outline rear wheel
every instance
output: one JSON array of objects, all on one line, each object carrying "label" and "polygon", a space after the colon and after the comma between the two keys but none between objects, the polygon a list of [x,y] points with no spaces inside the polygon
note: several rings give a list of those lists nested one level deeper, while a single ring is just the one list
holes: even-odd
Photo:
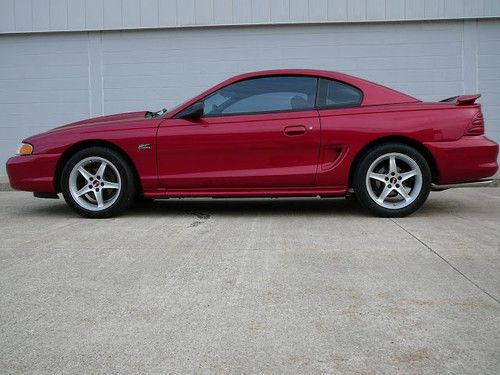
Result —
[{"label": "rear wheel", "polygon": [[396,143],[389,143],[374,147],[362,158],[355,172],[353,183],[356,196],[362,205],[376,215],[384,217],[397,217],[409,215],[418,209],[427,199],[431,186],[431,174],[429,166],[424,157],[415,149],[404,144]]},{"label": "rear wheel", "polygon": [[127,208],[132,202],[136,193],[136,186],[133,173],[127,161],[118,153],[113,150],[101,147],[91,147],[78,152],[71,157],[63,168],[61,184],[63,195],[69,206],[82,216],[94,218],[103,218],[117,215]]}]

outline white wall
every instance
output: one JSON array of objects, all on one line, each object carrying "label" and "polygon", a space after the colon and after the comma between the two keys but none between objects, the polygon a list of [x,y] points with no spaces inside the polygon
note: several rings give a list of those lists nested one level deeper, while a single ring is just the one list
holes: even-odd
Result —
[{"label": "white wall", "polygon": [[486,120],[486,124],[487,134],[498,143],[500,143],[500,22],[487,22],[478,24],[477,45],[477,76],[478,92],[482,93],[481,101]]},{"label": "white wall", "polygon": [[425,100],[436,100],[464,93],[482,92],[488,134],[500,143],[500,73],[500,21],[496,20],[465,21],[381,23],[343,25],[339,24],[191,29],[10,35],[0,36],[0,174],[4,174],[4,162],[23,137],[69,122],[92,116],[127,111],[170,107],[235,74],[254,70],[297,67],[336,70],[363,77],[395,88]]},{"label": "white wall", "polygon": [[0,33],[54,31],[107,30],[189,26],[258,24],[281,23],[354,22],[408,20],[451,19],[492,17],[500,17],[500,0],[0,0]]}]

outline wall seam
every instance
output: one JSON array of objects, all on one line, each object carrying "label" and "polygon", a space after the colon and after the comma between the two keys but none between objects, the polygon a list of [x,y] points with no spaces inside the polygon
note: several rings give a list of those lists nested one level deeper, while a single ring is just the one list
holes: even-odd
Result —
[{"label": "wall seam", "polygon": [[90,32],[87,32],[87,54],[88,62],[87,66],[88,80],[88,91],[89,111],[89,118],[92,117],[92,90],[91,71],[91,67],[90,46]]},{"label": "wall seam", "polygon": [[101,31],[99,34],[99,38],[100,42],[99,44],[100,54],[100,58],[99,63],[100,61],[100,68],[101,96],[101,115],[104,115],[105,111],[104,106],[104,85],[103,64],[103,34]]},{"label": "wall seam", "polygon": [[466,24],[465,19],[463,22],[462,20],[462,24],[461,49],[461,93],[464,94],[465,92],[465,82],[466,78],[465,67],[465,48],[466,28]]},{"label": "wall seam", "polygon": [[474,20],[475,39],[474,43],[475,47],[475,87],[476,92],[479,92],[479,66],[480,62],[479,60],[480,56],[479,51],[479,30],[478,19]]}]

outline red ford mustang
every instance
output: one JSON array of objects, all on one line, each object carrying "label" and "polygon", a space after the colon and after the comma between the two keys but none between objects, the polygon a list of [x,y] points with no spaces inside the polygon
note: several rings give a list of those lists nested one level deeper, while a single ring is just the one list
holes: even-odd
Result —
[{"label": "red ford mustang", "polygon": [[460,96],[437,102],[425,102],[383,86],[344,74],[326,71],[292,69],[250,73],[231,78],[170,111],[125,113],[80,121],[25,139],[16,155],[7,161],[7,170],[12,188],[34,192],[37,197],[56,198],[59,191],[75,212],[88,217],[108,217],[123,212],[138,195],[148,198],[204,197],[347,196],[353,192],[361,204],[376,215],[390,217],[411,214],[424,203],[432,187],[445,188],[460,183],[480,180],[493,175],[497,170],[498,145],[484,136],[484,122],[480,106],[474,102],[480,95]]}]

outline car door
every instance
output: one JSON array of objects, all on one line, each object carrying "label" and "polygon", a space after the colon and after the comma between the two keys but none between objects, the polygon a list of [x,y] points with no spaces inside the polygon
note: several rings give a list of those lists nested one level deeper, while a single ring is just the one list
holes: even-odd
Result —
[{"label": "car door", "polygon": [[169,189],[212,189],[308,187],[314,184],[320,145],[320,127],[319,116],[315,108],[317,78],[308,76],[270,76],[239,81],[222,88],[202,99],[205,114],[200,118],[192,119],[182,118],[188,108],[160,125],[157,138],[158,172],[160,184]]}]

